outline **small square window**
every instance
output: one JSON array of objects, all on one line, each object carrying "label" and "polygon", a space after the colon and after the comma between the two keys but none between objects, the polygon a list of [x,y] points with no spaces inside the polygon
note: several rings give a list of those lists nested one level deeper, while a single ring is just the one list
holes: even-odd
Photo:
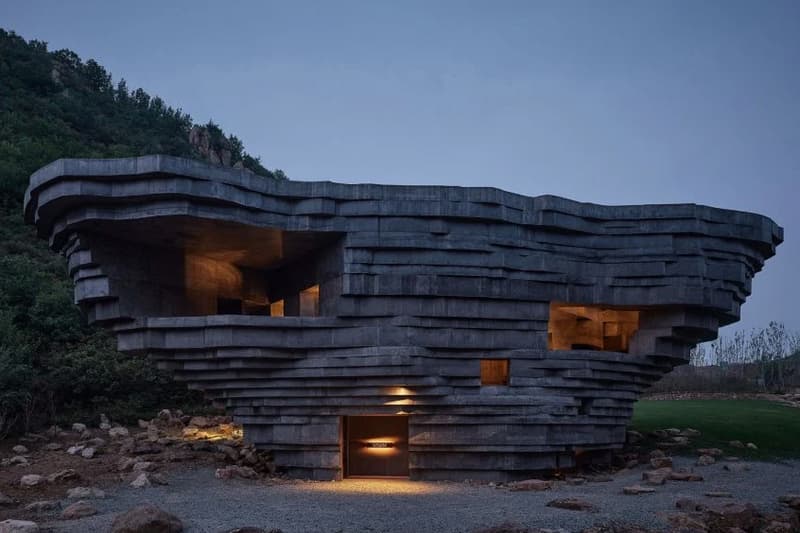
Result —
[{"label": "small square window", "polygon": [[481,385],[499,385],[504,386],[509,384],[509,359],[482,359],[480,362]]}]

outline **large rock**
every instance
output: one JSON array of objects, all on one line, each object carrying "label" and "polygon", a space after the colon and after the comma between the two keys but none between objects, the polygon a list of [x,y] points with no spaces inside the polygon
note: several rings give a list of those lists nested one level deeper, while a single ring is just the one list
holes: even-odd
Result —
[{"label": "large rock", "polygon": [[16,445],[12,447],[12,452],[19,455],[27,454],[29,452],[28,448],[23,445]]},{"label": "large rock", "polygon": [[89,503],[85,501],[79,501],[66,507],[61,514],[62,519],[69,520],[74,520],[94,515],[98,513],[97,509],[95,508]]},{"label": "large rock", "polygon": [[73,423],[72,426],[72,431],[76,432],[77,433],[83,433],[87,431],[87,427],[85,424],[81,423]]},{"label": "large rock", "polygon": [[29,521],[8,519],[8,520],[0,521],[0,533],[38,533],[40,530],[39,526],[35,522]]},{"label": "large rock", "polygon": [[177,517],[149,504],[145,504],[133,508],[115,518],[112,524],[111,533],[178,533],[183,531],[183,524]]},{"label": "large rock", "polygon": [[121,427],[113,427],[108,430],[108,435],[113,439],[127,437],[131,434],[128,429],[120,426]]}]

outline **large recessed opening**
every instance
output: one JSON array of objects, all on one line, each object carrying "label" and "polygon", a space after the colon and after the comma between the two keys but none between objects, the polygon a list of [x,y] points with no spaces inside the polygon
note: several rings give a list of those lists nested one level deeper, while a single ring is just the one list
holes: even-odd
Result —
[{"label": "large recessed opening", "polygon": [[397,415],[342,416],[343,432],[343,441],[344,473],[345,477],[407,477],[409,473],[408,444],[408,416]]},{"label": "large recessed opening", "polygon": [[628,352],[631,338],[639,328],[639,310],[613,308],[596,305],[581,305],[551,302],[550,307],[550,315],[548,325],[548,348],[552,350],[588,350]]},{"label": "large recessed opening", "polygon": [[340,291],[342,271],[342,232],[288,231],[276,228],[260,227],[226,221],[178,216],[129,221],[114,221],[92,230],[98,240],[103,238],[109,254],[117,254],[117,249],[135,247],[137,254],[127,254],[125,264],[113,263],[118,272],[107,272],[119,284],[126,283],[137,296],[137,308],[145,316],[253,315],[278,317],[302,316],[311,317],[333,314]]}]

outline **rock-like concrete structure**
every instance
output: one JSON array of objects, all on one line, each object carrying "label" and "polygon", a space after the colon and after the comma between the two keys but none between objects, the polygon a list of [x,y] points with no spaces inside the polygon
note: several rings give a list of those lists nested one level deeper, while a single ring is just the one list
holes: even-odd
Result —
[{"label": "rock-like concrete structure", "polygon": [[490,188],[362,185],[270,180],[248,172],[163,156],[108,160],[58,160],[32,174],[25,207],[26,218],[68,259],[77,301],[92,320],[109,325],[117,335],[120,350],[146,354],[230,410],[250,441],[273,451],[276,462],[291,474],[323,479],[362,474],[409,475],[413,478],[525,478],[542,469],[561,468],[622,445],[633,404],[641,392],[675,366],[686,363],[691,346],[715,337],[720,326],[736,321],[753,277],[782,240],[782,229],[765,216],[695,205],[600,206],[551,196],[527,197]]}]

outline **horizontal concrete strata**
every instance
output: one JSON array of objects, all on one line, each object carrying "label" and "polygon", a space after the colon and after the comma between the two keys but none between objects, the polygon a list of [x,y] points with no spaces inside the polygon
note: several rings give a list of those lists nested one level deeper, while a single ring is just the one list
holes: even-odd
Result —
[{"label": "horizontal concrete strata", "polygon": [[[226,408],[245,426],[245,438],[273,452],[279,465],[294,475],[324,479],[342,476],[342,416],[407,415],[409,476],[418,479],[514,479],[545,469],[563,468],[622,446],[633,404],[643,390],[675,366],[686,363],[691,346],[715,338],[719,327],[737,320],[754,276],[783,240],[782,228],[764,216],[697,205],[600,206],[551,196],[527,197],[491,188],[364,185],[270,180],[247,171],[210,166],[196,161],[157,155],[129,159],[56,161],[32,174],[25,204],[25,217],[68,261],[77,300],[91,319],[114,329],[121,350],[146,354]],[[508,360],[508,385],[481,385],[481,360]],[[558,310],[558,324],[550,324],[551,307]],[[626,352],[596,349],[611,346]]]}]

